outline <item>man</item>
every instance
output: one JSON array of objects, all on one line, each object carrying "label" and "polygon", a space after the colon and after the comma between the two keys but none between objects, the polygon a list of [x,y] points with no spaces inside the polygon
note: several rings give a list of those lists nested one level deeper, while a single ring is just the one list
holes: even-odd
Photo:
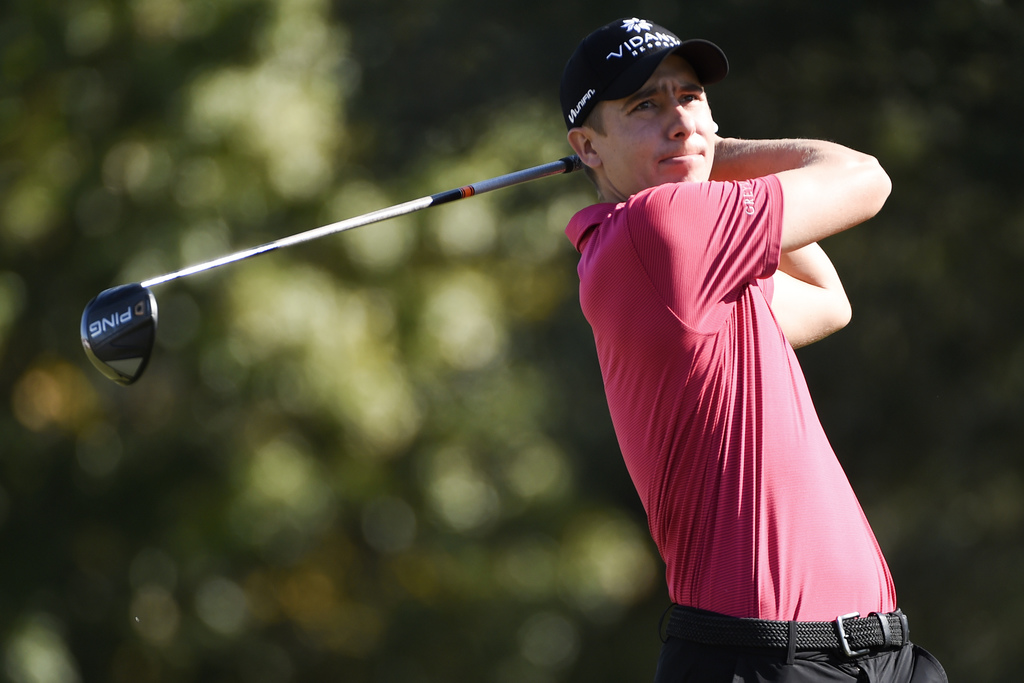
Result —
[{"label": "man", "polygon": [[650,530],[663,558],[673,607],[656,675],[657,682],[682,681],[946,681],[942,668],[932,656],[909,642],[907,618],[898,610],[890,573],[870,527],[819,422],[793,349],[825,337],[849,323],[850,307],[835,268],[816,242],[873,217],[891,192],[889,178],[874,158],[835,144],[809,140],[751,141],[718,137],[704,87],[724,79],[729,65],[720,48],[704,40],[681,41],[665,28],[634,17],[612,22],[584,38],[562,73],[561,102],[570,144],[585,165],[602,201],[574,215],[565,232],[581,254],[579,266],[581,307],[594,332],[610,412],[627,468],[646,509]]}]

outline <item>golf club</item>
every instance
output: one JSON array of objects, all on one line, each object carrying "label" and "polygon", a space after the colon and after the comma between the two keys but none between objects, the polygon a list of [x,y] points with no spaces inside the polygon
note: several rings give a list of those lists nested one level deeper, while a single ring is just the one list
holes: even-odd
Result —
[{"label": "golf club", "polygon": [[148,364],[156,335],[157,321],[157,304],[150,287],[253,257],[264,253],[310,241],[329,235],[411,213],[427,208],[552,175],[570,173],[581,168],[582,164],[577,156],[571,155],[550,163],[511,173],[385,208],[296,234],[141,282],[123,285],[102,291],[85,306],[81,321],[81,340],[87,356],[102,374],[119,384],[127,386],[139,379]]}]

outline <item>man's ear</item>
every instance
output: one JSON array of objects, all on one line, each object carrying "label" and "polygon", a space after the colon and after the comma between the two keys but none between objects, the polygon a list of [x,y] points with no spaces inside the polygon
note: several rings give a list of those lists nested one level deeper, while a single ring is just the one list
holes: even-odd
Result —
[{"label": "man's ear", "polygon": [[595,133],[592,129],[583,126],[570,129],[567,134],[567,139],[576,154],[585,165],[591,168],[596,168],[602,165],[600,157],[593,144],[592,138]]}]

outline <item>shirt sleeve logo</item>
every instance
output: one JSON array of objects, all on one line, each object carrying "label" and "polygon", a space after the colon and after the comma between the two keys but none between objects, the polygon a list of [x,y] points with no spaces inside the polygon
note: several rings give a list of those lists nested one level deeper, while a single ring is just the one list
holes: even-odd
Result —
[{"label": "shirt sleeve logo", "polygon": [[750,216],[755,214],[755,197],[753,185],[750,181],[745,180],[739,182],[744,214]]}]

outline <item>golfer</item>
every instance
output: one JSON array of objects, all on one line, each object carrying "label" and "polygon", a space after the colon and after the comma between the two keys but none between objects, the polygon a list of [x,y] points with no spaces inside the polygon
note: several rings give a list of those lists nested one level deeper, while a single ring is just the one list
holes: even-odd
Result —
[{"label": "golfer", "polygon": [[725,78],[729,68],[722,50],[708,41],[686,40],[647,20],[630,18],[609,23],[584,38],[564,68],[560,99],[570,142],[595,184],[601,201],[575,214],[565,232],[579,252],[580,305],[593,330],[611,416],[627,469],[646,509],[650,531],[664,561],[672,609],[656,675],[656,682],[813,681],[931,682],[947,680],[939,662],[910,642],[908,618],[897,609],[895,589],[883,554],[818,419],[794,350],[847,325],[852,313],[839,276],[817,242],[874,217],[890,194],[890,179],[874,158],[833,143],[809,140],[753,141],[719,137],[704,88]]}]

